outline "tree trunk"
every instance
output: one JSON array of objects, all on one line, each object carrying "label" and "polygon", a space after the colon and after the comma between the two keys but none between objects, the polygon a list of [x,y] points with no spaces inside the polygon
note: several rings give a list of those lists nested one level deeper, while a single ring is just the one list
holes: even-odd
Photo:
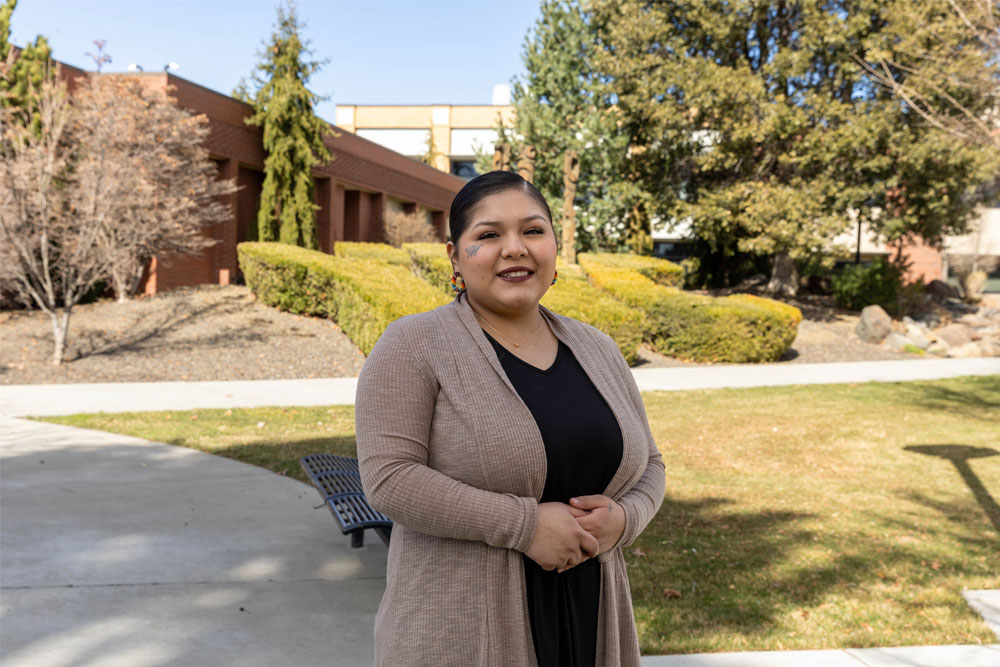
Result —
[{"label": "tree trunk", "polygon": [[785,252],[779,252],[774,255],[771,277],[766,289],[767,292],[773,295],[787,298],[797,296],[799,278],[794,260]]},{"label": "tree trunk", "polygon": [[50,316],[52,324],[54,337],[54,348],[53,352],[52,363],[59,365],[63,361],[67,336],[70,314],[70,308],[63,308],[50,310]]}]

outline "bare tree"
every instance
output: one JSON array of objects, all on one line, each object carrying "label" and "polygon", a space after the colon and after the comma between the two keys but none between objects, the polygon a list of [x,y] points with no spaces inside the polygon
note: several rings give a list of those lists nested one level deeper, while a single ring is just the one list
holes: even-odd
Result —
[{"label": "bare tree", "polygon": [[898,39],[892,44],[873,48],[864,59],[857,54],[854,59],[880,84],[887,87],[928,123],[965,141],[1000,147],[1000,5],[994,0],[931,0],[927,2],[898,0],[891,5],[888,18]]},{"label": "bare tree", "polygon": [[[77,216],[68,196],[73,184],[72,163],[71,114],[65,86],[46,76],[39,90],[29,95],[23,107],[9,107],[0,118],[0,237],[0,279],[5,279],[22,302],[34,304],[50,315],[54,338],[53,363],[59,363],[63,360],[72,309],[84,294],[108,272],[108,259],[98,244],[100,227]],[[38,119],[38,131],[32,127],[32,119]]]},{"label": "bare tree", "polygon": [[146,91],[137,80],[128,77],[94,76],[80,86],[73,96],[74,118],[73,133],[81,156],[75,170],[71,200],[79,215],[100,229],[99,242],[109,264],[111,281],[120,302],[134,295],[140,285],[145,265],[155,255],[196,255],[217,242],[205,236],[204,229],[231,216],[223,198],[237,190],[232,180],[218,180],[217,171],[202,144],[208,131],[206,117],[194,115],[176,106],[163,91]]}]

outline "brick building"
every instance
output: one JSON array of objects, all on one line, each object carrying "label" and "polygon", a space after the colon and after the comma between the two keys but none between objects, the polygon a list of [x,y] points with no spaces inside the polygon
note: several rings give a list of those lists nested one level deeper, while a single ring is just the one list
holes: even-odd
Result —
[{"label": "brick building", "polygon": [[[335,133],[324,140],[334,159],[330,163],[314,170],[318,241],[321,250],[331,253],[336,240],[383,242],[382,220],[386,209],[423,212],[441,239],[445,238],[447,211],[454,196],[464,184],[464,180],[438,170],[349,132],[330,127]],[[231,97],[166,72],[114,74],[135,77],[149,90],[171,89],[170,95],[180,107],[207,117],[209,130],[205,145],[211,159],[217,164],[220,177],[235,179],[240,189],[230,197],[231,218],[205,231],[206,235],[219,241],[199,256],[155,257],[148,267],[141,291],[151,294],[177,287],[204,284],[227,284],[240,279],[235,246],[247,238],[247,231],[255,222],[263,176],[262,129],[245,125],[244,119],[253,114],[250,106]],[[61,76],[72,86],[74,79],[91,73],[61,63]]]}]

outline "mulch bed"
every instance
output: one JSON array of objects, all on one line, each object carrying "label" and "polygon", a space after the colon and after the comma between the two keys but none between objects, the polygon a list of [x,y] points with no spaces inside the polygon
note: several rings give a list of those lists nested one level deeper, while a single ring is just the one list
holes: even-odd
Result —
[{"label": "mulch bed", "polygon": [[[51,364],[52,332],[49,315],[38,311],[7,311],[0,314],[0,384],[20,384],[281,379],[358,376],[365,357],[336,324],[327,320],[284,313],[258,302],[245,286],[207,286],[184,288],[123,303],[106,301],[74,307],[69,328],[67,361],[58,366]],[[836,308],[819,296],[791,302],[802,309],[805,317],[793,346],[779,363],[800,363],[917,358],[912,355],[861,342],[852,332],[858,316]],[[646,345],[640,352],[639,368],[699,365],[665,357]]]},{"label": "mulch bed", "polygon": [[196,288],[183,288],[123,303],[101,302],[77,306],[72,312],[69,329],[67,362],[57,366],[51,363],[53,341],[49,315],[36,311],[10,311],[0,314],[0,384],[237,380],[357,376],[366,357],[335,324],[327,320],[285,313],[259,303],[245,286],[203,286]]}]

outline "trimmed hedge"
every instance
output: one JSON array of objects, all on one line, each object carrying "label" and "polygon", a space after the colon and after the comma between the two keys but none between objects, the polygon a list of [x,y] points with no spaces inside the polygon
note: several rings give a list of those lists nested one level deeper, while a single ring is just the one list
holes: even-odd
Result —
[{"label": "trimmed hedge", "polygon": [[[642,339],[643,317],[642,312],[629,307],[589,284],[581,272],[557,260],[558,283],[549,289],[541,301],[542,305],[557,313],[573,318],[591,325],[606,333],[614,339],[621,353],[629,364],[634,363]],[[444,244],[428,243],[403,244],[413,259],[415,271],[434,286],[440,285],[447,294],[453,294],[450,282],[452,267],[446,253]]]},{"label": "trimmed hedge", "polygon": [[357,259],[367,259],[381,261],[404,266],[409,268],[412,261],[410,255],[405,251],[383,243],[349,242],[339,241],[334,244],[334,255],[339,257]]},{"label": "trimmed hedge", "polygon": [[640,273],[656,283],[668,287],[682,288],[684,280],[684,269],[679,265],[660,258],[630,254],[606,253],[583,253],[579,257],[585,257],[593,264],[599,264],[603,266],[634,271]]},{"label": "trimmed hedge", "polygon": [[584,279],[564,274],[564,269],[559,267],[559,278],[556,284],[550,287],[541,300],[541,304],[552,311],[578,320],[591,325],[610,336],[629,365],[635,362],[644,327],[644,316],[641,311],[627,306],[614,298],[591,285]]},{"label": "trimmed hedge", "polygon": [[794,341],[801,315],[797,308],[768,299],[746,295],[717,298],[686,293],[678,289],[660,285],[635,271],[610,267],[588,255],[581,255],[579,261],[593,284],[607,291],[627,304],[646,312],[646,338],[662,353],[679,358],[700,361],[745,363],[750,362],[777,361]]},{"label": "trimmed hedge", "polygon": [[440,289],[450,296],[454,296],[450,281],[453,272],[453,268],[445,250],[446,246],[442,243],[404,243],[401,248],[408,253],[412,261],[412,266],[418,275],[433,286]]},{"label": "trimmed hedge", "polygon": [[262,302],[289,312],[327,317],[335,321],[367,356],[388,324],[402,316],[426,311],[447,303],[449,299],[417,277],[405,266],[384,261],[333,256],[322,252],[279,243],[242,243],[237,246],[238,260],[248,286]]}]

